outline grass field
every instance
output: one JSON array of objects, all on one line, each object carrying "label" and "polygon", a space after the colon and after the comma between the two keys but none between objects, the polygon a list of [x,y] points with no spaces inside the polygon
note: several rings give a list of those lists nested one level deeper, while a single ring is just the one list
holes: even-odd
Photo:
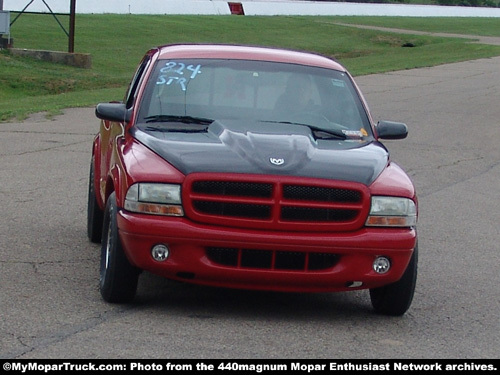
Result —
[{"label": "grass field", "polygon": [[[120,100],[139,60],[147,49],[156,45],[172,43],[195,42],[234,43],[273,46],[312,51],[336,58],[355,75],[361,75],[428,66],[500,55],[500,46],[493,46],[467,43],[462,39],[407,35],[357,29],[336,25],[335,21],[428,31],[500,36],[500,19],[452,19],[373,17],[254,17],[224,16],[152,16],[130,15],[79,15],[77,19],[75,51],[92,55],[93,69],[80,69],[22,58],[13,57],[6,51],[0,52],[0,122],[15,117],[23,119],[29,113],[44,111],[54,114],[63,108],[81,106],[90,106],[100,101]],[[25,14],[10,29],[16,48],[56,50],[67,51],[67,38],[55,21],[49,16]],[[401,47],[410,42],[414,48]]]},{"label": "grass field", "polygon": [[493,36],[500,37],[500,19],[496,18],[458,18],[446,17],[434,19],[430,18],[412,17],[356,17],[342,17],[342,22],[347,23],[386,27],[410,30],[414,30],[430,32],[437,32],[459,34],[470,35]]}]

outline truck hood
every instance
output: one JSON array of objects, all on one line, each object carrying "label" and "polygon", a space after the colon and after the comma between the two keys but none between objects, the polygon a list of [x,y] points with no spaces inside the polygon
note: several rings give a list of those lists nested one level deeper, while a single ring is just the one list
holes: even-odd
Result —
[{"label": "truck hood", "polygon": [[216,120],[206,129],[200,130],[187,125],[185,129],[177,127],[156,128],[145,126],[135,126],[130,130],[133,137],[156,153],[184,174],[199,172],[263,174],[283,175],[341,180],[362,183],[368,186],[374,181],[388,164],[389,154],[385,147],[377,142],[359,140],[315,139],[308,126],[235,120]]}]

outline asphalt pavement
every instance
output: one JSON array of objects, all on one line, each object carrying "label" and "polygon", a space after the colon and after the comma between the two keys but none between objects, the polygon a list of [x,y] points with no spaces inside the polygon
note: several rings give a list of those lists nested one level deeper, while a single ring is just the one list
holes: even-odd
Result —
[{"label": "asphalt pavement", "polygon": [[356,80],[365,94],[375,119],[407,122],[410,136],[404,140],[386,142],[393,159],[407,171],[416,184],[420,204],[419,231],[419,277],[413,305],[404,317],[392,318],[373,314],[367,291],[330,294],[263,293],[202,287],[172,282],[147,274],[141,276],[137,301],[130,305],[113,305],[102,302],[98,289],[99,246],[88,242],[86,235],[87,182],[92,140],[99,127],[92,108],[68,109],[62,115],[48,120],[43,114],[34,115],[25,121],[0,124],[0,194],[2,205],[0,230],[0,358],[329,358],[498,358],[500,343],[500,295],[498,287],[500,283],[500,198],[500,57],[361,77]]}]

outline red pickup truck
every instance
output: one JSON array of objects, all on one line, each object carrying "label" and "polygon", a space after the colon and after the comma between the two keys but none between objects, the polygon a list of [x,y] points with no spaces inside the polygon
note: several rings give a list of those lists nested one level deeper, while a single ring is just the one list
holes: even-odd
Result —
[{"label": "red pickup truck", "polygon": [[96,115],[101,120],[100,129],[93,143],[88,196],[88,236],[92,242],[101,242],[100,290],[104,300],[117,303],[129,302],[135,297],[139,274],[143,270],[171,279],[219,287],[298,292],[328,292],[368,289],[375,312],[392,315],[404,315],[412,301],[417,277],[417,200],[413,183],[401,168],[390,159],[388,150],[380,143],[380,139],[401,139],[407,137],[407,125],[383,120],[374,124],[362,94],[345,68],[330,58],[310,53],[270,48],[228,45],[169,45],[150,49],[140,63],[123,101],[97,104]]}]

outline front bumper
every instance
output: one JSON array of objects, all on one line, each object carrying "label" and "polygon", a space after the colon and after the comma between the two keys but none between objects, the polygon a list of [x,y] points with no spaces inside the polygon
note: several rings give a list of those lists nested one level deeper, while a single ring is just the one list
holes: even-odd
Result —
[{"label": "front bumper", "polygon": [[[121,241],[129,261],[136,267],[167,278],[206,285],[235,288],[298,292],[325,292],[372,288],[382,286],[399,280],[406,269],[416,244],[416,230],[409,228],[364,228],[358,231],[345,233],[299,232],[281,232],[201,225],[184,218],[175,218],[135,214],[122,210],[118,213],[118,225]],[[215,262],[207,255],[207,248],[218,248],[245,249],[316,254],[317,253],[338,254],[338,261],[331,268],[318,270],[261,269],[236,265],[226,265]],[[165,262],[157,262],[151,256],[151,247],[160,243],[168,245],[171,254]],[[376,256],[387,256],[391,261],[391,269],[384,275],[377,274],[372,268]]]}]

